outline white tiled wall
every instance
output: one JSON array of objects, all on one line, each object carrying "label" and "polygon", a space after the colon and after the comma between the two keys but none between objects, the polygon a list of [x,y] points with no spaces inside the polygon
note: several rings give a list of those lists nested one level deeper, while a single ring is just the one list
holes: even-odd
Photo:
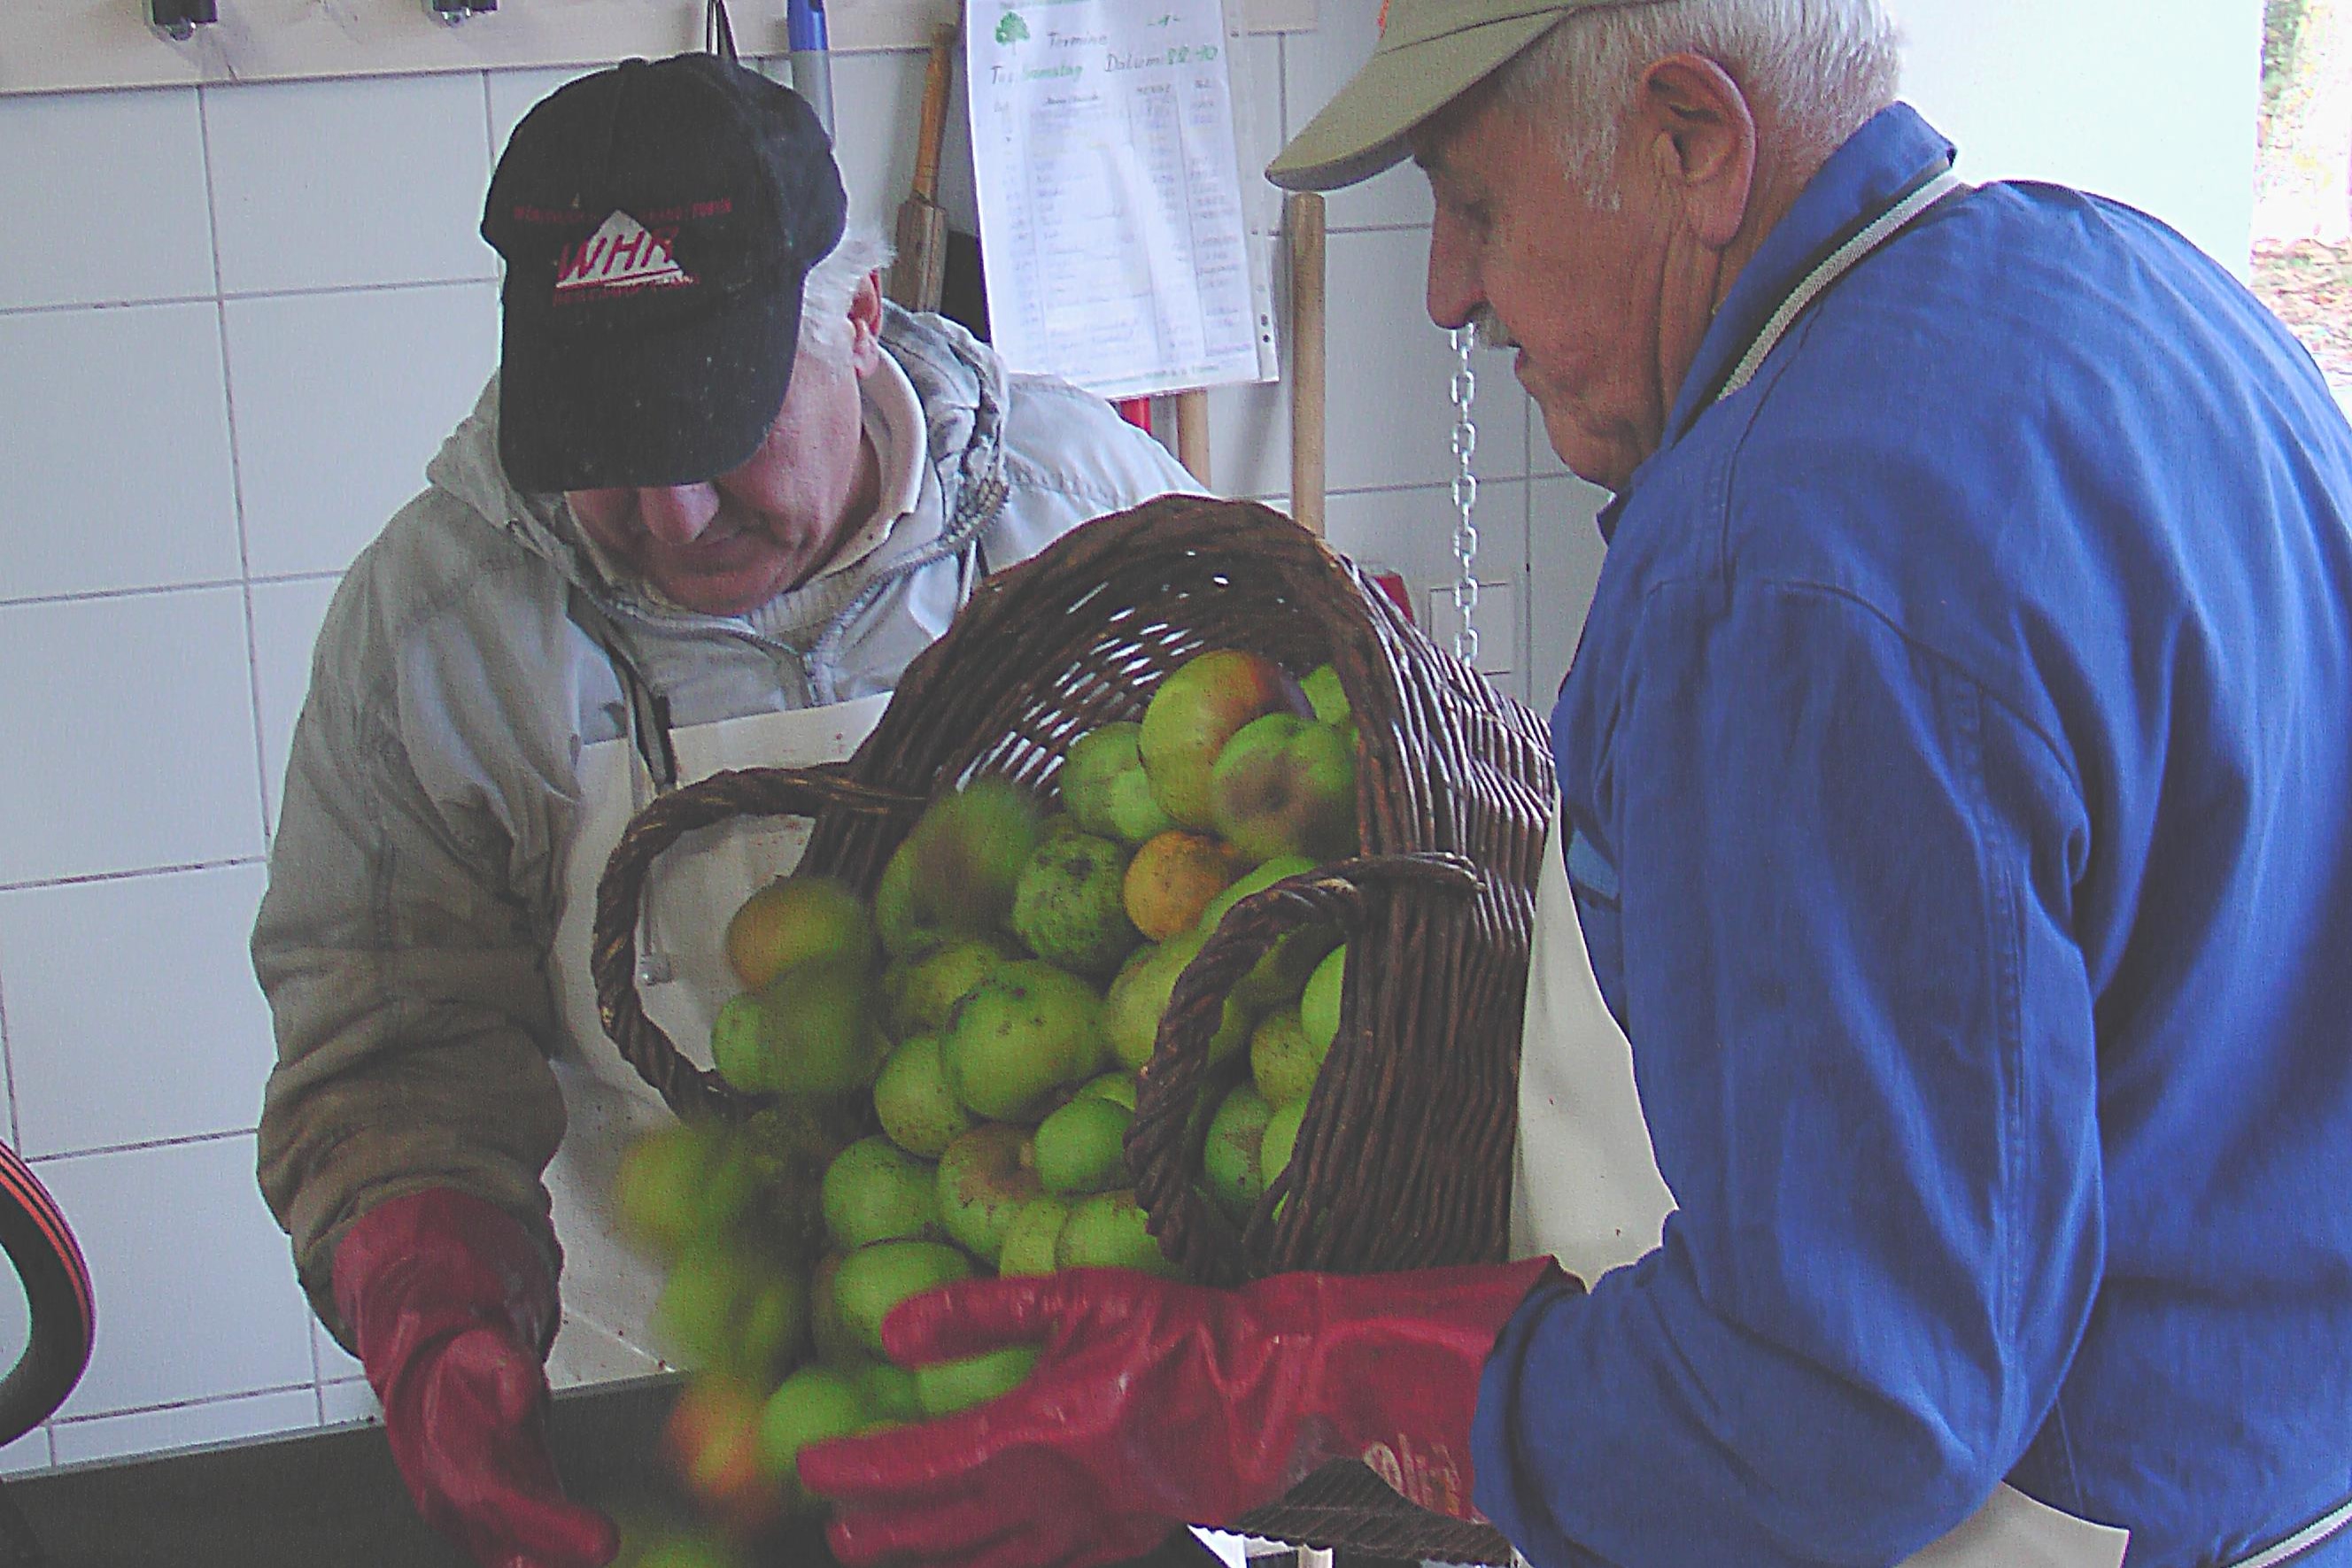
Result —
[{"label": "white tiled wall", "polygon": [[[253,1129],[271,1044],[245,955],[288,738],[306,685],[310,646],[340,570],[415,487],[441,434],[469,408],[496,354],[495,258],[474,232],[488,169],[512,122],[567,73],[520,72],[0,99],[0,203],[13,237],[0,272],[0,1016],[10,1138],[61,1202],[90,1260],[101,1323],[90,1373],[53,1422],[0,1452],[0,1474],[365,1416],[373,1406],[357,1368],[311,1322],[253,1178]],[[1421,309],[1428,193],[1416,173],[1396,170],[1329,203],[1328,530],[1339,548],[1402,570],[1441,635],[1451,635],[1450,348]],[[1600,568],[1593,490],[1563,472],[1502,360],[1477,355],[1481,663],[1504,687],[1548,706]],[[841,154],[856,214],[886,225],[909,175],[920,56],[845,55],[834,65]],[[1320,32],[1252,38],[1242,63],[1256,102],[1261,162],[1370,49],[1378,0],[1320,0]],[[1281,503],[1289,484],[1286,388],[1221,389],[1210,396],[1216,488]],[[2238,167],[2228,147],[2143,183],[2193,205]],[[1999,78],[1933,78],[1954,114],[1998,118]],[[942,200],[969,225],[971,195],[961,130],[952,133]],[[1970,0],[1905,0],[1925,33],[1979,12]],[[0,1286],[0,1360],[21,1343],[22,1301]],[[2042,9],[2016,0],[2002,47],[2030,47]],[[2239,74],[2213,65],[2216,99],[2235,101]],[[2138,119],[2116,114],[2109,142],[2121,150]]]},{"label": "white tiled wall", "polygon": [[[288,741],[306,687],[310,645],[340,571],[407,496],[497,358],[496,258],[475,233],[487,173],[515,120],[569,73],[523,72],[0,99],[0,209],[41,243],[14,246],[0,278],[0,733],[15,737],[14,765],[0,769],[0,1022],[9,1091],[5,1132],[67,1210],[91,1265],[101,1322],[92,1367],[54,1421],[0,1453],[0,1474],[366,1416],[373,1406],[356,1364],[312,1324],[253,1177],[253,1128],[271,1052],[268,1015],[245,955]],[[1446,579],[1447,347],[1420,314],[1414,181],[1399,178],[1333,214],[1334,533],[1426,583]],[[835,63],[842,160],[858,215],[886,225],[908,176],[920,71],[913,56],[846,56]],[[1499,372],[1480,402],[1485,576],[1520,591],[1528,572],[1525,400]],[[1284,393],[1264,387],[1216,394],[1222,489],[1277,498],[1289,481]],[[1337,67],[1312,67],[1314,39],[1256,38],[1248,63],[1267,151],[1286,133],[1282,107],[1324,92]],[[1521,634],[1495,627],[1485,663],[1517,686],[1529,665]],[[1369,35],[1370,5],[1328,4],[1333,32]],[[21,1299],[0,1305],[0,1358],[21,1343]],[[971,214],[959,132],[945,198]]]}]

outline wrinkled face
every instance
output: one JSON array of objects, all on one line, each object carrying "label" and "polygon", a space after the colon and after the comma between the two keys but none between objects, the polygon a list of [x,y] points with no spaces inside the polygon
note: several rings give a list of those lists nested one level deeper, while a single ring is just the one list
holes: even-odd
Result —
[{"label": "wrinkled face", "polygon": [[745,612],[806,580],[830,559],[846,529],[871,509],[878,491],[878,463],[862,430],[860,383],[878,364],[879,294],[870,277],[851,304],[851,342],[828,353],[803,346],[796,358],[784,400],[760,448],[739,467],[703,482],[681,486],[566,492],[578,524],[621,563],[683,608],[717,615]]},{"label": "wrinkled face", "polygon": [[1428,267],[1427,308],[1433,320],[1448,329],[1489,311],[1518,350],[1515,373],[1539,407],[1552,447],[1571,470],[1592,483],[1618,490],[1660,443],[1675,391],[1661,364],[1662,288],[1674,237],[1667,207],[1654,184],[1628,173],[1640,160],[1621,156],[1610,182],[1617,199],[1596,206],[1565,172],[1551,132],[1539,122],[1491,99],[1415,140],[1416,157],[1430,179],[1435,204]]}]

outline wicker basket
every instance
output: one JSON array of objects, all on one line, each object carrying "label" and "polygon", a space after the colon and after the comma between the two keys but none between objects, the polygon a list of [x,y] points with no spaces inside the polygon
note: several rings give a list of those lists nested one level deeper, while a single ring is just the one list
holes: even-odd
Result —
[{"label": "wicker basket", "polygon": [[[740,814],[810,814],[815,821],[803,866],[872,894],[886,862],[928,800],[983,772],[1047,789],[1069,744],[1098,725],[1138,718],[1160,679],[1199,653],[1227,647],[1264,653],[1297,672],[1332,663],[1358,724],[1360,858],[1276,884],[1237,904],[1179,981],[1144,1078],[1128,1154],[1155,1236],[1191,1279],[1218,1285],[1297,1268],[1357,1272],[1499,1260],[1506,1255],[1520,1024],[1538,863],[1556,789],[1542,722],[1423,635],[1352,564],[1277,513],[1247,502],[1169,496],[1076,529],[1033,559],[986,579],[946,633],[908,667],[876,730],[845,765],[724,773],[657,800],[630,824],[599,887],[593,965],[604,1026],[626,1058],[683,1114],[740,1114],[757,1103],[685,1060],[644,1012],[635,991],[635,933],[643,884],[654,861],[685,833]],[[1206,1119],[1192,1113],[1212,1073],[1207,1051],[1226,990],[1282,934],[1316,919],[1341,924],[1351,946],[1336,1039],[1306,1110],[1293,1161],[1243,1228],[1230,1226],[1198,1193]]]}]

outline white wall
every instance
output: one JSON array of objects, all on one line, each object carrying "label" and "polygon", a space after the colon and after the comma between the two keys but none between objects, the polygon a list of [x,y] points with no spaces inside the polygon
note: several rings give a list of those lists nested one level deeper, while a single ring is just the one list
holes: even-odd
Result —
[{"label": "white wall", "polygon": [[[252,1178],[254,1121],[270,1052],[267,1016],[244,959],[284,754],[318,621],[341,569],[402,499],[495,359],[495,256],[474,235],[486,174],[510,123],[561,76],[527,72],[0,99],[0,204],[13,236],[0,282],[0,1021],[8,1096],[5,1133],[62,1203],[90,1260],[100,1315],[94,1365],[58,1419],[0,1453],[0,1470],[40,1468],[352,1418],[370,1408],[355,1366],[314,1330]],[[1970,149],[1969,172],[2070,175],[2140,202],[2242,264],[2250,185],[2257,1],[1906,0],[1921,103]],[[1333,198],[1329,216],[1329,530],[1340,547],[1404,570],[1424,604],[1450,578],[1448,347],[1421,312],[1427,193],[1402,170]],[[1600,561],[1591,492],[1550,456],[1505,364],[1482,355],[1479,394],[1484,660],[1504,685],[1545,706],[1566,666]],[[886,221],[908,179],[920,58],[911,55],[836,58],[844,164],[860,213]],[[1268,155],[1370,49],[1378,0],[1323,0],[1321,32],[1252,39],[1243,57]],[[1223,491],[1281,500],[1288,485],[1286,393],[1270,386],[1213,394],[1214,477]],[[948,201],[969,207],[969,180],[951,152]],[[14,1351],[0,1290],[0,1359]]]},{"label": "white wall", "polygon": [[2030,177],[2077,185],[2150,211],[2243,277],[2248,269],[2253,195],[2252,168],[2259,96],[2263,0],[1886,0],[1907,36],[1905,94],[1961,148],[1960,174],[1974,181]]}]

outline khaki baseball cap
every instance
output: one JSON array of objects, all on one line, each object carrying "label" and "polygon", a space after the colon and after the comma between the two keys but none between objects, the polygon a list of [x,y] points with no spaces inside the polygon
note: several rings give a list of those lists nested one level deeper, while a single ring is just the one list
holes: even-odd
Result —
[{"label": "khaki baseball cap", "polygon": [[1265,172],[1272,183],[1293,190],[1331,190],[1356,183],[1385,170],[1406,156],[1406,134],[1517,54],[1570,14],[1640,0],[1387,0],[1381,34],[1371,58],[1282,151]]}]

